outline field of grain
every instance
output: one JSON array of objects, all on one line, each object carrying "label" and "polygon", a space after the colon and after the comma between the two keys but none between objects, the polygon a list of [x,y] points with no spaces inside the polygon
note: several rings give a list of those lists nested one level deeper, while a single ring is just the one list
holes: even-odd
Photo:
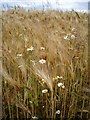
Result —
[{"label": "field of grain", "polygon": [[27,118],[38,119],[42,118],[44,120],[51,118],[54,119],[58,119],[62,120],[67,118],[71,120],[75,118],[76,119],[81,119],[90,118],[90,93],[88,75],[88,13],[78,13],[74,11],[69,12],[55,11],[26,11],[22,9],[13,10],[3,11],[2,16],[2,43],[3,41],[2,52],[3,57],[2,66],[2,95],[3,93],[2,102],[3,107],[2,109],[3,119],[12,119],[16,118],[20,119]]}]

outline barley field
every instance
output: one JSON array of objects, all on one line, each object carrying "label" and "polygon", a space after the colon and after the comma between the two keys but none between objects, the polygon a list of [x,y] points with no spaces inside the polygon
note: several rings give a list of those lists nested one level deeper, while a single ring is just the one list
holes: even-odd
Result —
[{"label": "barley field", "polygon": [[72,11],[57,11],[51,10],[44,11],[30,10],[26,11],[21,8],[12,10],[4,11],[2,13],[2,53],[3,57],[2,62],[2,95],[2,118],[5,120],[9,119],[13,120],[17,118],[18,119],[42,119],[44,120],[49,119],[53,119],[58,120],[56,119],[65,120],[67,119],[72,120],[77,119],[81,120],[90,119],[90,90],[88,76],[88,13],[83,13]]}]

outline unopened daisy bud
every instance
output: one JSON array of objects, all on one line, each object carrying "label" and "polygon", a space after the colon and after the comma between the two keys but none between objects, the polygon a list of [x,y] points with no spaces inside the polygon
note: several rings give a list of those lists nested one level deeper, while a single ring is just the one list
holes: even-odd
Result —
[{"label": "unopened daisy bud", "polygon": [[54,77],[53,80],[57,80],[57,77]]},{"label": "unopened daisy bud", "polygon": [[72,27],[72,31],[75,31],[77,29],[73,28]]}]

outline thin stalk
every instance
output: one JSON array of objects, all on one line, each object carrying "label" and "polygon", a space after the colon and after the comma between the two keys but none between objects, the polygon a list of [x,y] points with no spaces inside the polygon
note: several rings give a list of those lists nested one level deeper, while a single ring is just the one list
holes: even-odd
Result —
[{"label": "thin stalk", "polygon": [[48,98],[46,93],[46,118],[48,118],[48,100],[47,102]]},{"label": "thin stalk", "polygon": [[54,117],[54,102],[53,95],[53,91],[51,91],[51,96],[52,108],[52,120]]},{"label": "thin stalk", "polygon": [[8,98],[8,94],[7,96],[7,100],[8,106],[9,114],[10,120],[12,118],[10,105]]}]

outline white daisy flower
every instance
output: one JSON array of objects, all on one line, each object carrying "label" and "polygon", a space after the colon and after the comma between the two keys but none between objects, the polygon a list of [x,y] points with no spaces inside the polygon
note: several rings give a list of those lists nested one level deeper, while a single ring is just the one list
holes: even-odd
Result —
[{"label": "white daisy flower", "polygon": [[34,49],[34,47],[32,46],[29,48],[27,48],[27,51],[33,51]]},{"label": "white daisy flower", "polygon": [[60,110],[58,110],[57,109],[56,114],[60,114]]},{"label": "white daisy flower", "polygon": [[63,77],[61,76],[57,76],[57,79],[63,79]]},{"label": "white daisy flower", "polygon": [[42,106],[42,108],[45,108],[45,106]]},{"label": "white daisy flower", "polygon": [[38,119],[38,117],[34,116],[32,116],[32,119]]},{"label": "white daisy flower", "polygon": [[22,57],[22,54],[17,54],[17,57]]},{"label": "white daisy flower", "polygon": [[43,47],[41,47],[40,50],[45,50],[45,48]]},{"label": "white daisy flower", "polygon": [[75,39],[75,35],[71,35],[71,39]]},{"label": "white daisy flower", "polygon": [[23,65],[18,65],[18,69],[19,68],[23,67]]},{"label": "white daisy flower", "polygon": [[75,28],[72,28],[72,31],[75,31]]},{"label": "white daisy flower", "polygon": [[42,93],[47,93],[48,91],[49,90],[46,89],[42,90]]},{"label": "white daisy flower", "polygon": [[65,87],[63,84],[62,86],[63,90]]},{"label": "white daisy flower", "polygon": [[32,101],[28,101],[31,103],[32,105]]},{"label": "white daisy flower", "polygon": [[46,62],[46,60],[42,59],[40,60],[39,61],[40,64],[45,64]]},{"label": "white daisy flower", "polygon": [[63,83],[58,83],[57,85],[58,87],[62,87],[63,85]]},{"label": "white daisy flower", "polygon": [[64,35],[64,40],[67,40],[68,38],[67,34],[65,37]]}]

